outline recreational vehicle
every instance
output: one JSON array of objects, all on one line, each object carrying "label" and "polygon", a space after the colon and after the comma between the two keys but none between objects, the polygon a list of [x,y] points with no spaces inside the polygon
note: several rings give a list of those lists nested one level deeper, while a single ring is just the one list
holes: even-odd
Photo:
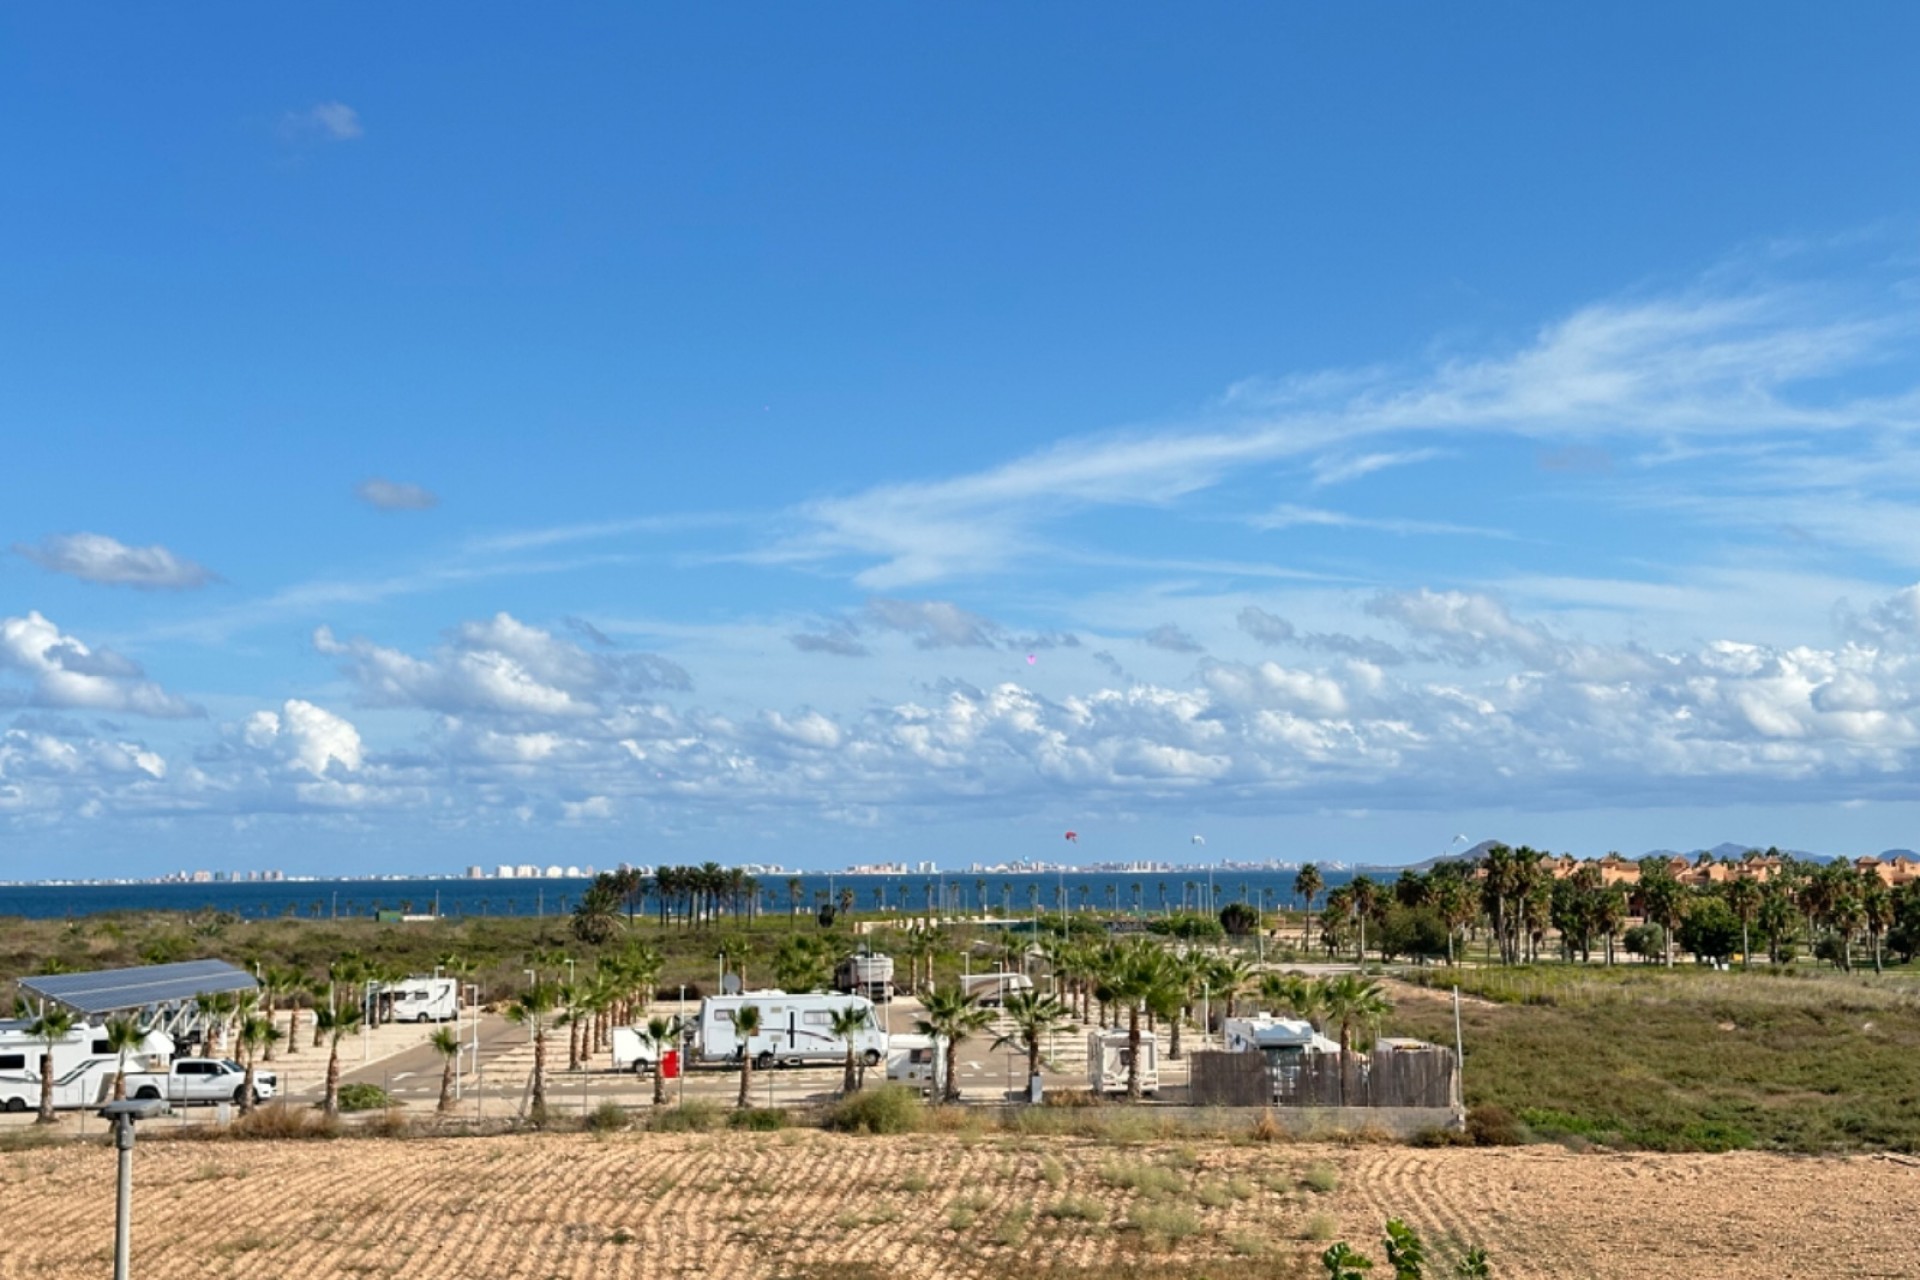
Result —
[{"label": "recreational vehicle", "polygon": [[[55,1107],[65,1109],[93,1106],[111,1095],[114,1076],[119,1069],[119,1057],[108,1045],[103,1028],[81,1023],[52,1045],[52,1067]],[[48,1051],[47,1042],[29,1032],[29,1020],[0,1020],[0,1110],[20,1112],[39,1106],[42,1058]],[[172,1039],[162,1032],[150,1030],[126,1061],[129,1073],[163,1067],[176,1048]]]},{"label": "recreational vehicle", "polygon": [[929,1096],[943,1093],[946,1085],[946,1038],[913,1034],[897,1034],[889,1037],[887,1053],[887,1078],[889,1082],[901,1084]]},{"label": "recreational vehicle", "polygon": [[[650,1074],[658,1069],[663,1051],[636,1027],[614,1027],[611,1033],[612,1068],[617,1072],[631,1071],[636,1074]],[[675,1027],[672,1040],[677,1045],[681,1038],[679,1028]],[[664,1053],[675,1054],[679,1050],[669,1046]]]},{"label": "recreational vehicle", "polygon": [[878,953],[850,956],[842,960],[836,968],[834,976],[834,987],[838,992],[862,995],[876,1003],[888,1003],[894,995],[894,963],[890,956]]},{"label": "recreational vehicle", "polygon": [[1222,1023],[1223,1044],[1227,1052],[1260,1052],[1266,1057],[1276,1100],[1294,1088],[1303,1064],[1310,1055],[1339,1053],[1339,1043],[1317,1033],[1309,1022],[1261,1014],[1249,1017],[1229,1018]]},{"label": "recreational vehicle", "polygon": [[1033,990],[1033,983],[1027,975],[1021,973],[1003,972],[984,973],[962,977],[962,991],[976,1003],[985,1006],[1003,1006],[1007,997],[1015,993]]},{"label": "recreational vehicle", "polygon": [[383,1021],[413,1022],[420,1023],[454,1021],[460,1016],[459,983],[454,978],[411,977],[402,981],[376,984],[373,993]]},{"label": "recreational vehicle", "polygon": [[[1095,1095],[1126,1092],[1131,1054],[1128,1031],[1123,1028],[1091,1030],[1088,1035],[1088,1086]],[[1141,1092],[1150,1096],[1158,1093],[1157,1043],[1152,1035],[1142,1034],[1140,1044],[1142,1060],[1138,1073]]]},{"label": "recreational vehicle", "polygon": [[[884,1061],[889,1038],[869,999],[859,995],[810,993],[792,994],[771,990],[705,998],[699,1007],[696,1040],[700,1060],[707,1063],[737,1061],[745,1057],[762,1069],[778,1064],[844,1062],[849,1042],[832,1034],[833,1015],[849,1008],[865,1011],[864,1027],[853,1036],[853,1052],[870,1067]],[[748,1004],[759,1009],[760,1029],[747,1044],[735,1031],[734,1014]]]}]

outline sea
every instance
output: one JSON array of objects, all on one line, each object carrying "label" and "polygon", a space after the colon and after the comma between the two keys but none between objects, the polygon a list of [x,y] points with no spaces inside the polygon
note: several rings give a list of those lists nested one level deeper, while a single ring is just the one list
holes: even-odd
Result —
[{"label": "sea", "polygon": [[[445,878],[254,881],[192,883],[0,884],[0,918],[61,919],[113,913],[175,912],[230,915],[241,919],[298,918],[366,918],[383,911],[451,917],[561,915],[571,911],[591,882],[586,878],[474,879]],[[811,912],[820,901],[840,902],[843,891],[851,891],[856,912],[891,911],[907,914],[927,910],[930,896],[940,912],[1012,915],[1067,909],[1155,915],[1171,910],[1215,911],[1236,900],[1265,909],[1300,906],[1292,888],[1297,871],[1184,866],[1164,871],[893,874],[779,873],[759,876],[760,911],[776,915],[789,911],[788,879],[800,880],[799,909]],[[1390,881],[1398,869],[1364,868],[1351,870],[1322,868],[1322,881],[1331,888],[1362,872]]]}]

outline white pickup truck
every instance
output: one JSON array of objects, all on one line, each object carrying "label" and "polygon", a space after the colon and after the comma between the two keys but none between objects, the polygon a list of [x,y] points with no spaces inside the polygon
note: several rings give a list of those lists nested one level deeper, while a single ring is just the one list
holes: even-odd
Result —
[{"label": "white pickup truck", "polygon": [[[245,1089],[245,1067],[231,1059],[185,1058],[174,1061],[167,1072],[147,1072],[129,1073],[126,1082],[126,1096],[136,1099],[164,1099],[173,1104],[242,1102]],[[256,1101],[272,1098],[276,1093],[277,1077],[274,1072],[255,1070],[253,1090]]]}]

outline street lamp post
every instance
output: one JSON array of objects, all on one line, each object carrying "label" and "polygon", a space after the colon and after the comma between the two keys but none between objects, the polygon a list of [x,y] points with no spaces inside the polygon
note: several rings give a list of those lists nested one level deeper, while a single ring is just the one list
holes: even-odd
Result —
[{"label": "street lamp post", "polygon": [[101,1108],[100,1113],[111,1124],[118,1161],[114,1259],[114,1280],[127,1280],[129,1270],[132,1197],[132,1155],[134,1144],[134,1128],[136,1120],[155,1118],[165,1113],[166,1103],[157,1099],[137,1099],[112,1102]]},{"label": "street lamp post", "polygon": [[[684,1107],[684,1095],[688,1063],[685,1055],[686,1037],[683,1030],[677,1037],[676,1049],[680,1052],[678,1102]],[[681,1028],[685,1023],[685,997],[686,985],[682,982],[679,989],[679,998],[676,1016]]]}]

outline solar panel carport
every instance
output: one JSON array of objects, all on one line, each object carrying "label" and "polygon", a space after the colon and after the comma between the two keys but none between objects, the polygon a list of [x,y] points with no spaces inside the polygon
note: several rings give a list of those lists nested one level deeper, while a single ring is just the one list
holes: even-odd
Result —
[{"label": "solar panel carport", "polygon": [[171,1024],[191,1009],[198,995],[257,990],[258,984],[253,975],[224,961],[198,960],[178,963],[82,973],[31,976],[18,980],[20,990],[44,1001],[64,1006],[89,1019],[117,1013],[149,1011],[149,1023]]}]

